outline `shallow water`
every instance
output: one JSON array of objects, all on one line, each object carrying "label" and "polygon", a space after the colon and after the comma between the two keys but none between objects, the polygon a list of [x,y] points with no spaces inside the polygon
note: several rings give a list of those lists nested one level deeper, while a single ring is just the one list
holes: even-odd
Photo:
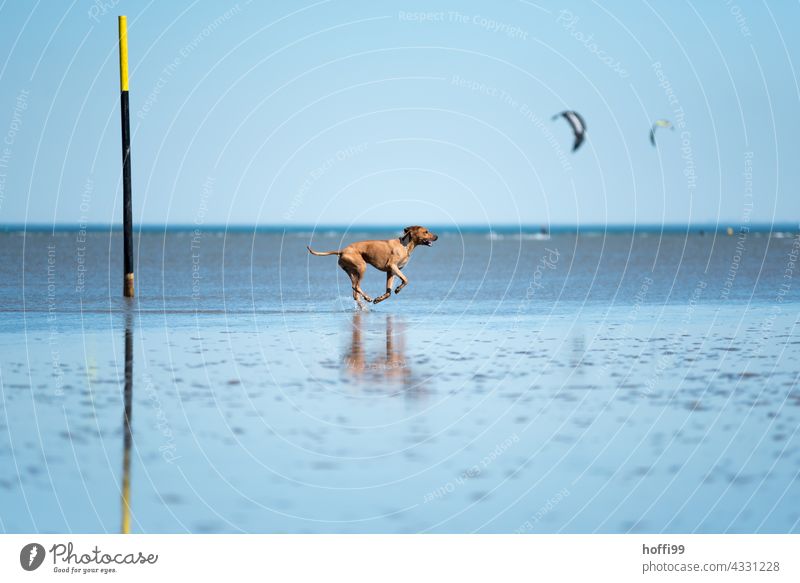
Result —
[{"label": "shallow water", "polygon": [[[402,293],[362,313],[354,310],[348,282],[333,258],[309,257],[304,245],[333,250],[354,239],[391,237],[391,232],[146,232],[137,238],[137,299],[126,303],[121,297],[121,242],[118,232],[0,232],[0,462],[0,529],[7,531],[119,532],[128,519],[131,532],[794,532],[800,531],[800,414],[797,253],[800,240],[791,233],[750,233],[734,237],[675,233],[553,234],[443,232],[434,247],[417,250],[405,271],[411,283]],[[363,289],[373,296],[383,291],[383,275],[370,271]],[[125,390],[126,339],[132,364],[129,389]]]}]

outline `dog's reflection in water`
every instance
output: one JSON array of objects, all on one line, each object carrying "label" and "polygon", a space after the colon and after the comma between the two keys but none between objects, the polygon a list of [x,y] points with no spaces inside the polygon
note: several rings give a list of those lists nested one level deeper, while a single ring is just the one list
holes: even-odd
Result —
[{"label": "dog's reflection in water", "polygon": [[385,344],[382,350],[376,351],[372,342],[368,342],[368,349],[365,349],[364,327],[366,322],[383,316],[356,311],[353,315],[350,345],[343,358],[344,372],[348,377],[372,390],[393,394],[404,392],[407,397],[418,397],[425,391],[415,382],[405,350],[405,334],[403,322],[395,322],[394,316],[389,315],[385,316]]}]

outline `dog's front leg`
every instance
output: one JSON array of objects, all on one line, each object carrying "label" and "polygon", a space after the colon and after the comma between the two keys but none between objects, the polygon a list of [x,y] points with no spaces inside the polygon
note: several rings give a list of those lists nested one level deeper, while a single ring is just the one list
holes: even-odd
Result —
[{"label": "dog's front leg", "polygon": [[374,303],[376,304],[383,301],[389,297],[390,297],[394,280],[394,275],[391,270],[387,272],[386,289],[385,293],[378,297],[374,299]]},{"label": "dog's front leg", "polygon": [[408,284],[408,280],[406,277],[396,265],[391,266],[393,274],[400,278],[402,282],[395,290],[395,294],[399,294],[400,291]]}]

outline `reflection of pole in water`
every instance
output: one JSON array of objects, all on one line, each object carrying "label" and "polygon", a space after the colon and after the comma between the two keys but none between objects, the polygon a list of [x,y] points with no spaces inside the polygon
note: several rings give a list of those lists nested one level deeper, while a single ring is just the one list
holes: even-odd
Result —
[{"label": "reflection of pole in water", "polygon": [[126,315],[125,328],[125,380],[124,389],[123,446],[123,476],[122,481],[121,504],[122,517],[121,522],[121,533],[130,534],[130,477],[132,434],[131,428],[133,377],[133,349],[132,316],[129,311]]}]

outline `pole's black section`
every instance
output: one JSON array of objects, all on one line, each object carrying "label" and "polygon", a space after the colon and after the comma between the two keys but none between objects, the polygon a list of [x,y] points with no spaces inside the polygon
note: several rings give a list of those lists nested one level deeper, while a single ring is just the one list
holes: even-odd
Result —
[{"label": "pole's black section", "polygon": [[129,95],[128,91],[121,91],[121,118],[122,140],[123,174],[123,222],[124,256],[124,297],[134,297],[134,271],[132,227],[131,171]]}]

